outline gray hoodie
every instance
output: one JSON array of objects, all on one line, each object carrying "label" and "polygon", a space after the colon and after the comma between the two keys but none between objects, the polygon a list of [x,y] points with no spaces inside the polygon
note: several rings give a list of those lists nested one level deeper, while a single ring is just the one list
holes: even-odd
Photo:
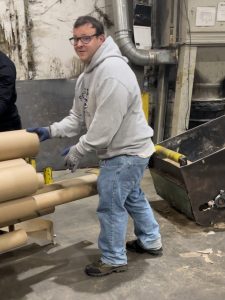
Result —
[{"label": "gray hoodie", "polygon": [[80,132],[84,125],[87,127],[87,133],[81,136],[76,146],[79,152],[84,155],[93,150],[97,151],[99,158],[103,159],[121,155],[137,155],[143,157],[149,157],[154,151],[154,146],[151,140],[153,133],[152,128],[147,124],[142,107],[141,94],[135,75],[127,63],[127,59],[122,56],[118,47],[111,37],[108,37],[102,45],[98,49],[92,58],[91,62],[85,67],[84,71],[79,77],[76,83],[75,92],[75,96],[72,108],[69,115],[59,122],[54,123],[50,126],[52,137],[70,137],[80,135]]}]

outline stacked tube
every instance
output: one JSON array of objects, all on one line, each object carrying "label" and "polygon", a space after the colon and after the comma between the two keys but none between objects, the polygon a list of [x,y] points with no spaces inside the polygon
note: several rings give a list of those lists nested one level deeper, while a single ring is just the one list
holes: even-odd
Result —
[{"label": "stacked tube", "polygon": [[[97,189],[96,185],[97,179],[97,173],[58,182],[44,186],[44,179],[42,174],[36,173],[36,171],[31,165],[27,164],[24,158],[31,158],[37,155],[39,148],[39,140],[37,135],[33,133],[29,133],[24,130],[19,130],[15,131],[5,132],[0,133],[0,228],[38,217],[53,212],[56,205],[58,205],[97,194]],[[13,249],[27,243],[27,236],[25,230],[14,230],[16,231],[5,233],[0,236],[0,253]]]}]

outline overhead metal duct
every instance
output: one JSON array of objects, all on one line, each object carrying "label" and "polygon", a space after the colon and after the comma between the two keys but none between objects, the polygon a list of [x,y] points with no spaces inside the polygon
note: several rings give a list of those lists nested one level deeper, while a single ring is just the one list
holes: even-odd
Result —
[{"label": "overhead metal duct", "polygon": [[113,3],[114,25],[115,27],[115,39],[118,44],[120,48],[122,53],[133,63],[137,65],[144,66],[151,64],[174,64],[177,62],[175,50],[158,49],[142,50],[136,48],[132,40],[132,34],[133,30],[129,20],[129,3],[133,5],[133,1],[121,0],[114,0]]}]

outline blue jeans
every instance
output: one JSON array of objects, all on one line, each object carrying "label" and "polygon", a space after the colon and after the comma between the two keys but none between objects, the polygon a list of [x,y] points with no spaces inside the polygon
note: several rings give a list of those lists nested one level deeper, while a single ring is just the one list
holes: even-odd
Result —
[{"label": "blue jeans", "polygon": [[128,213],[134,221],[134,231],[141,245],[147,249],[157,249],[161,247],[161,237],[159,231],[159,226],[155,219],[150,205],[140,187],[141,180],[149,159],[136,156],[121,155],[113,158],[100,161],[100,174],[97,182],[99,197],[99,204],[97,212],[101,228],[98,243],[99,248],[101,251],[101,260],[105,263],[113,265],[120,265],[127,264],[127,259],[125,246],[128,217]]}]

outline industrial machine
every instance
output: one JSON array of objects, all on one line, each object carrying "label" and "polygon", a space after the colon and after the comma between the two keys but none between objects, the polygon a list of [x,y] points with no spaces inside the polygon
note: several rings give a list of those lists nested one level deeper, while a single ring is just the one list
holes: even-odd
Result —
[{"label": "industrial machine", "polygon": [[156,191],[162,198],[167,200],[170,204],[188,217],[194,220],[201,225],[208,226],[220,222],[224,222],[225,218],[225,182],[224,178],[225,164],[225,141],[223,133],[225,126],[225,115],[215,119],[172,138],[167,139],[156,146],[156,151],[151,160],[149,166]]},{"label": "industrial machine", "polygon": [[[115,0],[113,5],[115,32],[115,38],[121,50],[133,65],[144,66],[141,84],[141,88],[150,92],[150,123],[154,128],[154,141],[158,143],[167,138],[174,136],[194,127],[224,114],[225,110],[224,83],[225,73],[225,24],[224,1],[216,0],[151,0],[135,1]],[[130,13],[133,8],[133,19]]]},{"label": "industrial machine", "polygon": [[[150,169],[157,193],[163,198],[167,200],[176,208],[201,225],[208,225],[225,220],[224,193],[225,188],[223,179],[225,171],[224,156],[224,141],[223,136],[224,120],[225,108],[225,56],[225,2],[218,0],[162,0],[136,1],[133,19],[133,29],[129,20],[129,6],[125,0],[116,0],[114,4],[115,36],[122,52],[135,64],[144,66],[144,87],[148,86],[152,100],[150,107],[150,114],[155,118],[151,124],[154,128],[154,141],[157,145],[156,152],[150,163]],[[134,31],[134,40],[136,48],[132,47],[131,31]],[[148,39],[144,38],[149,29],[151,33]]]},{"label": "industrial machine", "polygon": [[183,1],[173,0],[160,0],[153,2],[155,17],[153,25],[154,39],[153,47],[158,48],[173,48],[177,49],[178,62],[176,68],[166,67],[168,76],[164,78],[164,97],[159,98],[159,113],[162,110],[161,120],[156,129],[157,138],[156,142],[159,142],[166,138],[179,134],[187,130],[224,114],[225,113],[224,96],[224,87],[223,80],[225,76],[225,59],[224,55],[225,45],[225,16],[224,12],[225,2],[218,0],[187,0]]}]

